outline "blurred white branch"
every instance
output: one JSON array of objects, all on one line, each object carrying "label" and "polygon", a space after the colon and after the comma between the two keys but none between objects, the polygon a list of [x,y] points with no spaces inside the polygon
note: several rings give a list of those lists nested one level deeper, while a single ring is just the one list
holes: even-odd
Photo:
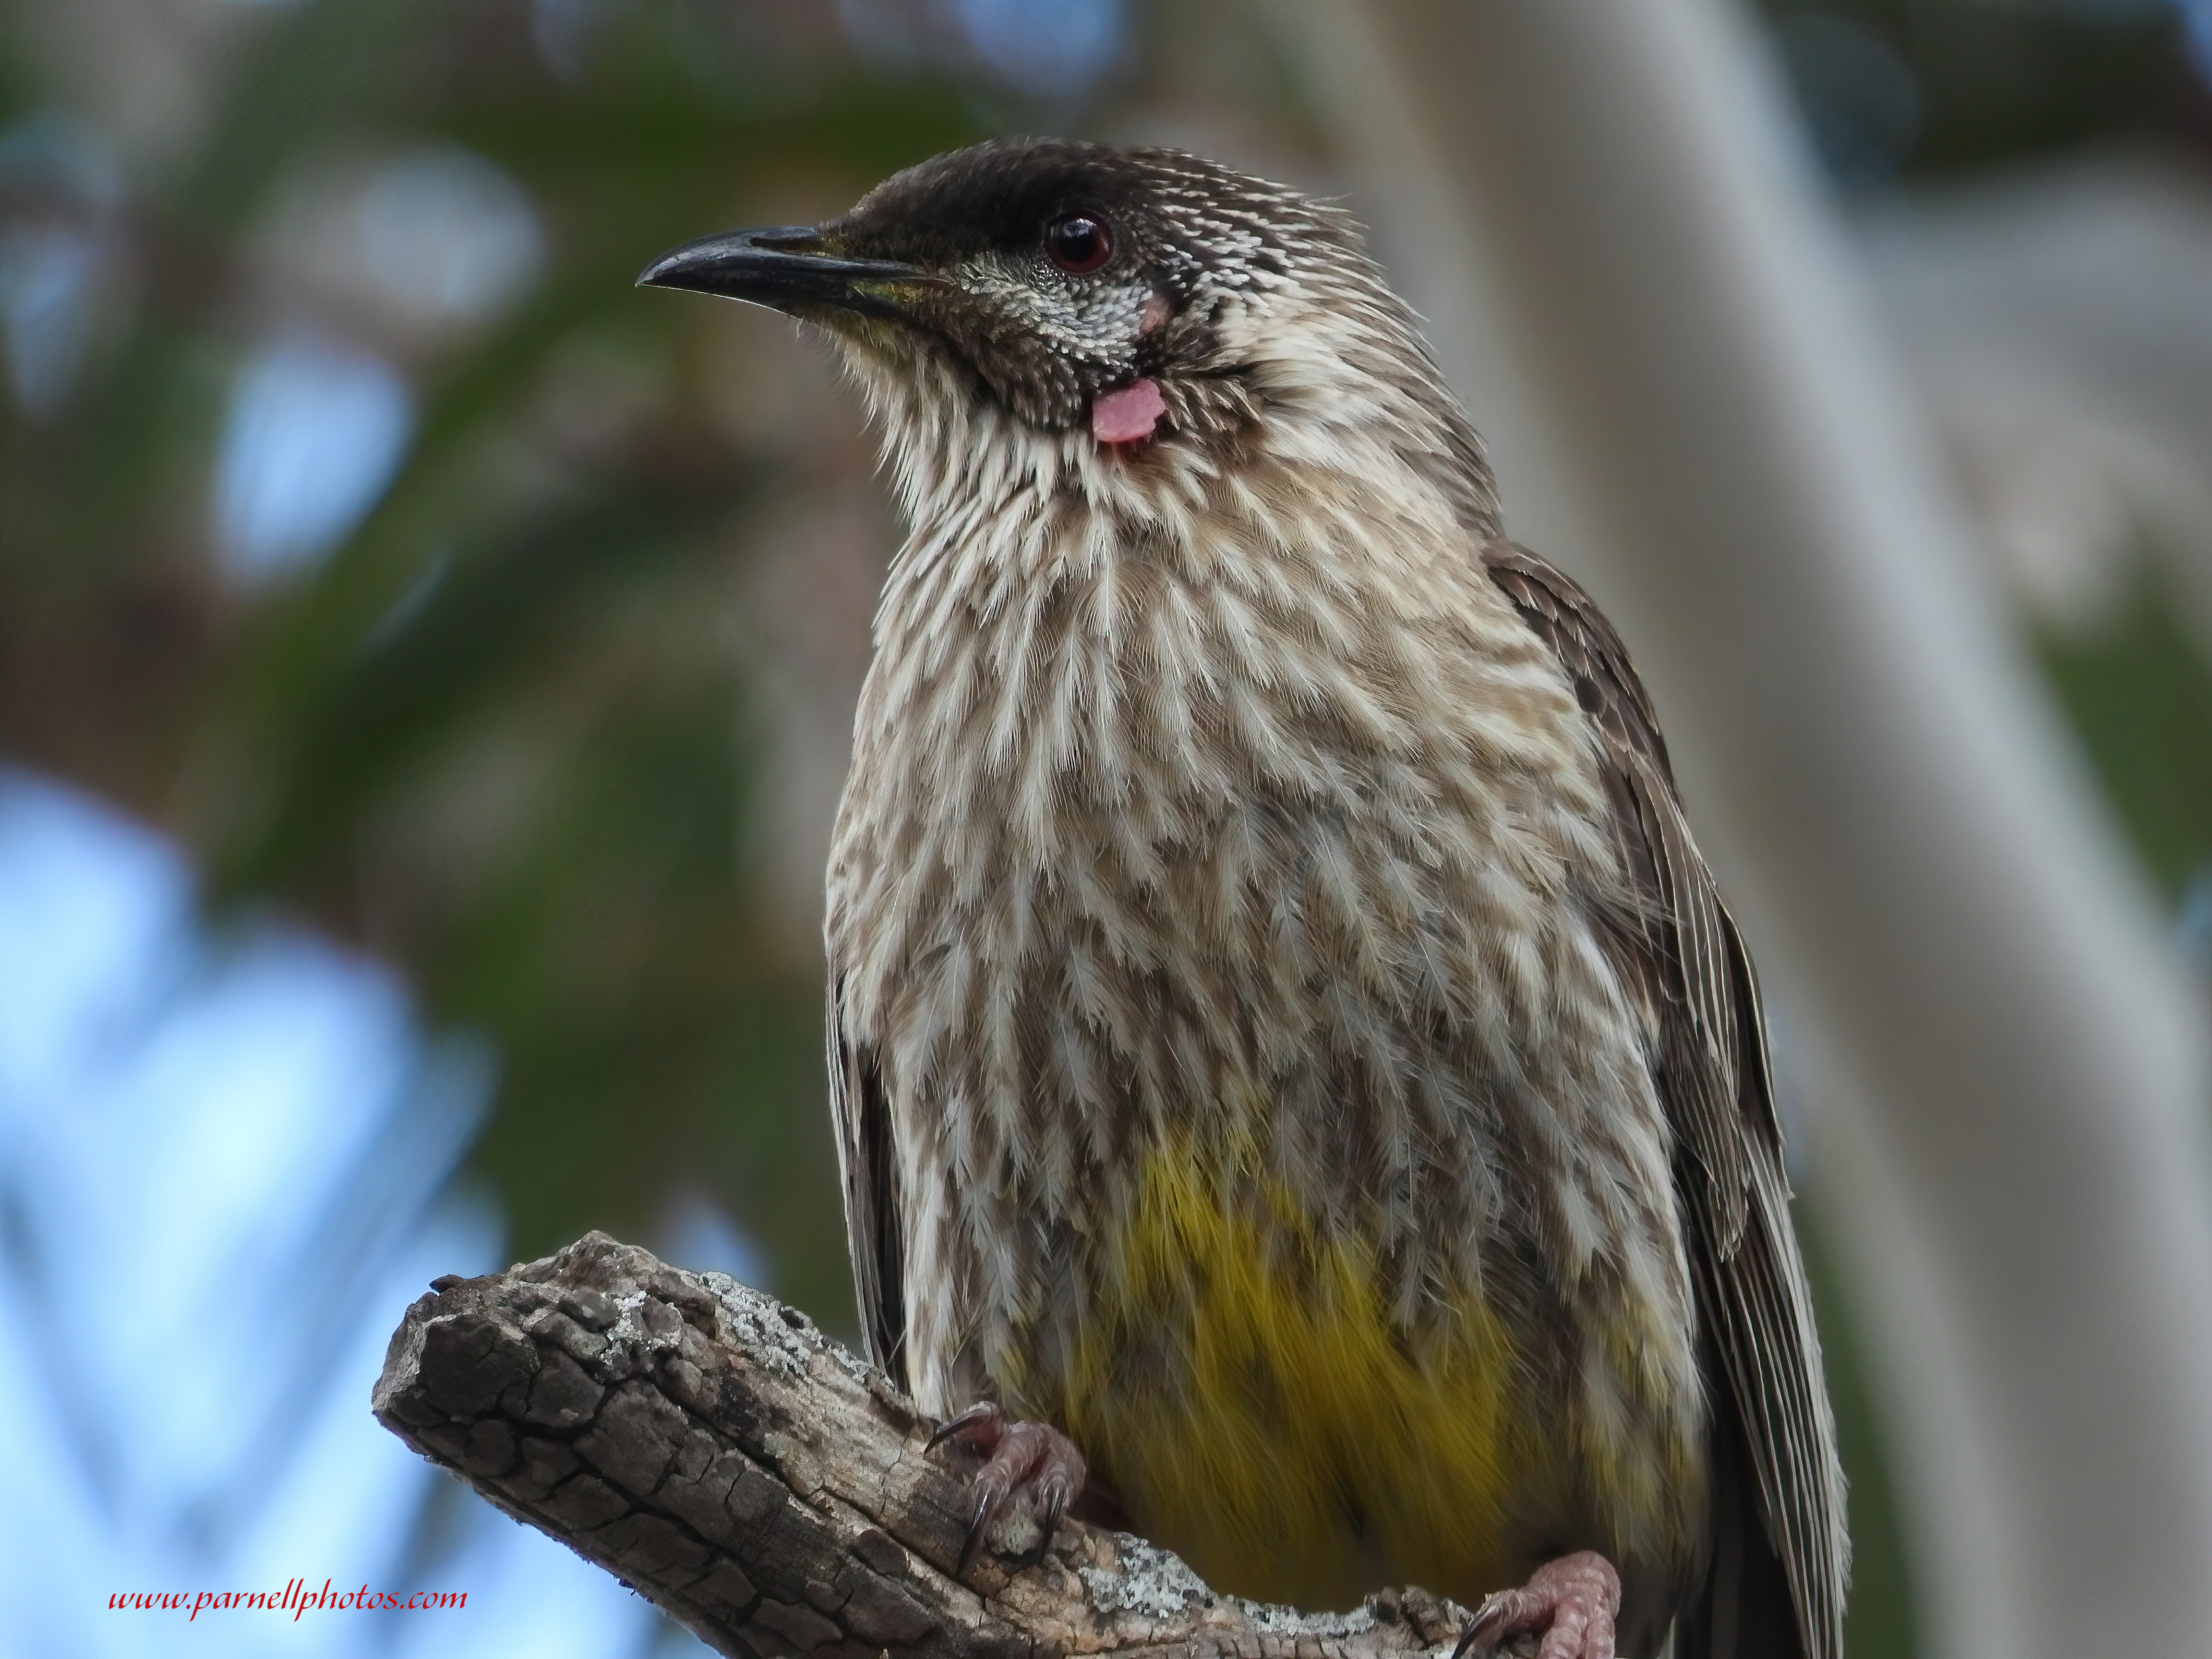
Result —
[{"label": "blurred white branch", "polygon": [[[1527,538],[1586,573],[1623,628],[1668,719],[1688,796],[1774,982],[1832,1073],[1814,1181],[1834,1216],[1897,1443],[1930,1652],[1948,1659],[2201,1649],[2212,1615],[2212,1168],[2203,990],[2180,969],[2082,770],[1972,566],[1966,535],[1788,129],[1777,88],[1741,18],[1721,0],[1273,1],[1364,186],[1380,238],[1465,381],[1480,417],[1527,419],[1527,431],[1495,432],[1509,514]],[[1455,245],[1475,250],[1479,295],[1446,268]]]},{"label": "blurred white branch", "polygon": [[2040,619],[2063,629],[2093,629],[2127,593],[2147,539],[2159,555],[2201,641],[2212,641],[2212,192],[2199,167],[2148,154],[2117,151],[1885,204],[1859,217],[1855,236],[1884,313],[1909,355],[1909,374],[1937,417],[1952,462],[1989,533],[1998,570]]}]

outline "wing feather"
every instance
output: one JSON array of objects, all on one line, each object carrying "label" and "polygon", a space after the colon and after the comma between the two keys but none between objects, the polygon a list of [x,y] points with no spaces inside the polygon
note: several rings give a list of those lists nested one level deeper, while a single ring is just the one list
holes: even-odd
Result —
[{"label": "wing feather", "polygon": [[1615,959],[1659,1013],[1661,1089],[1677,1139],[1676,1176],[1715,1388],[1714,1564],[1704,1593],[1685,1623],[1690,1653],[1715,1659],[1794,1652],[1807,1659],[1840,1659],[1849,1548],[1841,1475],[1805,1275],[1792,1230],[1761,1004],[1748,955],[1687,829],[1653,709],[1616,634],[1577,584],[1522,549],[1501,544],[1485,554],[1488,574],[1564,666],[1596,732],[1622,851],[1639,901],[1614,927]]},{"label": "wing feather", "polygon": [[833,975],[827,1022],[829,1072],[848,1238],[857,1299],[868,1357],[903,1389],[912,1386],[906,1372],[903,1244],[889,1107],[871,1048],[849,1038],[842,1018],[842,985]]}]

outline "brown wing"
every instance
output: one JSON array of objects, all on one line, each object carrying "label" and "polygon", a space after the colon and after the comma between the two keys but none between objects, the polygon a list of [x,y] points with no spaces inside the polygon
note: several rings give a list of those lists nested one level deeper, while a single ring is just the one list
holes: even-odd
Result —
[{"label": "brown wing", "polygon": [[1615,957],[1658,1012],[1662,1033],[1658,1079],[1677,1139],[1675,1185],[1686,1217],[1715,1406],[1714,1564],[1698,1601],[1682,1621],[1685,1659],[1761,1659],[1795,1653],[1805,1659],[1841,1659],[1843,1607],[1850,1565],[1843,1484],[1804,1272],[1793,1234],[1759,991],[1742,941],[1689,834],[1652,708],[1617,635],[1578,586],[1522,549],[1501,544],[1484,556],[1488,574],[1558,656],[1597,732],[1621,846],[1642,903],[1616,928]]},{"label": "brown wing", "polygon": [[828,1013],[827,1045],[833,1117],[836,1128],[848,1233],[860,1319],[868,1356],[902,1389],[912,1386],[905,1370],[902,1237],[888,1106],[870,1049],[851,1041],[842,1027],[840,985],[833,973]]}]

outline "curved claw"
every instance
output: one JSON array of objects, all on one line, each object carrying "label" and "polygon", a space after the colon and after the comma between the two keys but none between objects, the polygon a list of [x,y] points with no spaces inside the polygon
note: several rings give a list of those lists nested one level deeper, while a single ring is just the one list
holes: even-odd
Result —
[{"label": "curved claw", "polygon": [[1609,1562],[1594,1552],[1582,1551],[1544,1564],[1524,1586],[1489,1595],[1470,1620],[1455,1650],[1454,1659],[1464,1659],[1470,1652],[1486,1652],[1509,1635],[1540,1634],[1539,1659],[1612,1659],[1620,1598],[1620,1576]]},{"label": "curved claw", "polygon": [[[1003,1408],[994,1402],[982,1401],[971,1406],[939,1425],[931,1435],[926,1443],[925,1450],[933,1450],[948,1439],[965,1436],[974,1430],[988,1428],[994,1445],[1003,1434],[1007,1421]],[[988,1452],[991,1447],[980,1448]]]},{"label": "curved claw", "polygon": [[1489,1595],[1475,1612],[1462,1632],[1450,1659],[1466,1659],[1470,1652],[1487,1650],[1494,1646],[1503,1635],[1507,1609],[1506,1593],[1499,1592]]},{"label": "curved claw", "polygon": [[1040,1480],[1036,1491],[1038,1537],[1024,1559],[1030,1564],[1042,1560],[1047,1553],[1072,1498],[1066,1472],[1055,1467]]},{"label": "curved claw", "polygon": [[963,1579],[992,1525],[1003,1509],[1011,1490],[1011,1483],[988,1465],[974,1482],[969,1522],[954,1576]]},{"label": "curved claw", "polygon": [[1080,1452],[1066,1436],[1043,1424],[1010,1420],[1003,1408],[989,1401],[973,1406],[939,1426],[928,1439],[930,1448],[957,1437],[987,1459],[970,1480],[968,1523],[955,1573],[963,1577],[1007,1504],[1017,1492],[1026,1490],[1039,1530],[1038,1540],[1022,1557],[1025,1565],[1043,1558],[1061,1521],[1087,1482],[1087,1468]]}]

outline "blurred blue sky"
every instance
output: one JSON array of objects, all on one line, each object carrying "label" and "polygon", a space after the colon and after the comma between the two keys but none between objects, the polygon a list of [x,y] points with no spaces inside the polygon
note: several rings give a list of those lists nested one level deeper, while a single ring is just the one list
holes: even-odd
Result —
[{"label": "blurred blue sky", "polygon": [[[428,1036],[390,972],[281,921],[258,921],[213,935],[196,920],[191,874],[173,846],[82,795],[13,769],[0,772],[0,1418],[14,1428],[0,1454],[0,1486],[40,1498],[0,1515],[0,1595],[7,1650],[24,1654],[642,1654],[673,1632],[610,1577],[463,1493],[374,1422],[367,1396],[398,1316],[436,1273],[487,1271],[502,1261],[499,1216],[450,1179],[478,1124],[492,1080],[492,1057],[468,1039]],[[116,1591],[278,1589],[290,1578],[466,1591],[465,1610],[361,1615],[110,1611]]]},{"label": "blurred blue sky", "polygon": [[216,542],[230,573],[243,580],[257,580],[313,559],[341,541],[374,503],[399,465],[412,425],[411,398],[404,380],[378,356],[329,337],[305,334],[275,340],[256,354],[239,374],[222,441],[216,489]]},{"label": "blurred blue sky", "polygon": [[0,337],[7,347],[9,386],[20,405],[36,416],[53,414],[67,391],[98,322],[98,281],[105,258],[99,229],[115,210],[122,188],[113,161],[92,131],[76,120],[49,112],[0,135],[0,190],[45,191],[77,206],[80,223],[31,223],[15,220],[0,227]]},{"label": "blurred blue sky", "polygon": [[1084,94],[1125,58],[1129,42],[1129,21],[1125,0],[839,0],[838,12],[848,37],[864,55],[887,65],[981,70],[990,80],[1033,98],[1072,99]]}]

